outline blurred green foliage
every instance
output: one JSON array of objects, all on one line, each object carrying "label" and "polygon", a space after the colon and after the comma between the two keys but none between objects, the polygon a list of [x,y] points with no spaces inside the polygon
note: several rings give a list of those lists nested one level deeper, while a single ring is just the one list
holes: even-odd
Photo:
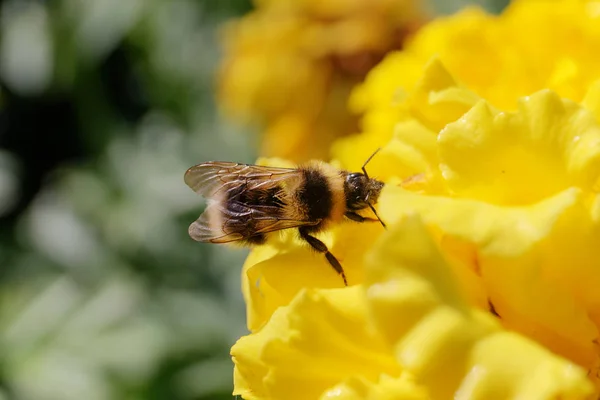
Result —
[{"label": "blurred green foliage", "polygon": [[231,127],[219,118],[213,102],[213,76],[219,57],[217,38],[219,25],[228,18],[242,14],[250,8],[248,1],[67,0],[51,2],[2,2],[0,70],[4,97],[2,144],[8,151],[0,152],[0,209],[3,219],[0,229],[0,398],[41,400],[52,399],[208,399],[231,398],[232,366],[228,355],[230,346],[244,331],[244,310],[239,287],[239,269],[244,253],[195,244],[187,235],[187,225],[198,216],[203,202],[183,184],[183,174],[188,167],[203,160],[219,158],[252,162],[255,156],[252,136]]},{"label": "blurred green foliage", "polygon": [[435,12],[439,15],[450,14],[458,11],[461,9],[471,5],[477,5],[493,13],[499,13],[509,4],[510,0],[479,0],[475,1],[469,0],[431,0],[431,4]]},{"label": "blurred green foliage", "polygon": [[[187,227],[201,212],[202,201],[183,184],[183,174],[189,166],[208,159],[228,159],[250,163],[256,157],[254,136],[220,118],[214,103],[214,77],[219,58],[218,27],[227,19],[245,14],[251,7],[249,0],[78,0],[30,1],[0,1],[0,371],[0,400],[209,399],[231,398],[232,370],[228,349],[246,329],[239,277],[245,251],[197,244],[187,236]],[[452,12],[465,2],[436,1],[439,12]],[[498,11],[504,2],[487,0],[485,5]]]}]

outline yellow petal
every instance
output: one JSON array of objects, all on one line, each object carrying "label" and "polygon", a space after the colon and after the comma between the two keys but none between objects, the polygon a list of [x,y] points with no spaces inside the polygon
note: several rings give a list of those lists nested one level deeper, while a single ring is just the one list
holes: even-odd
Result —
[{"label": "yellow petal", "polygon": [[433,131],[437,132],[447,124],[456,120],[466,112],[480,100],[476,94],[461,86],[447,70],[438,57],[434,57],[425,64],[422,77],[418,80],[414,89],[407,98],[407,101],[411,116]]},{"label": "yellow petal", "polygon": [[271,315],[280,305],[288,303],[290,299],[283,299],[279,293],[270,285],[261,280],[260,272],[252,270],[255,265],[259,265],[262,261],[270,259],[278,253],[275,247],[264,245],[252,250],[246,260],[242,269],[242,291],[246,304],[247,326],[250,331],[255,331],[261,328]]},{"label": "yellow petal", "polygon": [[358,376],[374,381],[382,374],[399,375],[400,370],[389,348],[375,332],[366,328],[366,305],[362,288],[358,286],[344,289],[311,289],[301,291],[289,305],[276,310],[268,322],[260,331],[241,338],[233,347],[231,352],[236,366],[236,385],[234,394],[249,394],[263,398],[286,399],[303,399],[317,398],[327,389],[354,376]]},{"label": "yellow petal", "polygon": [[[523,334],[535,340],[547,348],[589,370],[593,369],[598,363],[598,331],[584,304],[578,300],[572,291],[554,277],[549,277],[548,264],[543,263],[544,255],[535,250],[529,255],[510,260],[492,257],[480,257],[483,278],[491,300],[505,327]],[[571,266],[564,265],[563,271]],[[581,269],[581,265],[574,268]],[[567,275],[563,273],[563,279]]]},{"label": "yellow petal", "polygon": [[426,196],[413,193],[388,184],[382,192],[379,203],[379,213],[388,224],[394,224],[413,212],[419,214],[427,225],[433,226],[445,235],[460,239],[475,244],[481,253],[503,254],[507,258],[523,255],[535,244],[548,235],[557,219],[568,209],[575,206],[581,194],[577,189],[569,189],[543,201],[527,207],[503,207],[469,199],[456,199],[439,196]]},{"label": "yellow petal", "polygon": [[582,102],[582,105],[593,113],[597,120],[600,121],[600,79],[591,84]]},{"label": "yellow petal", "polygon": [[423,388],[419,387],[404,373],[400,378],[394,378],[386,375],[382,375],[378,382],[372,382],[366,379],[358,377],[350,379],[342,383],[327,391],[321,396],[320,400],[429,400],[430,398],[427,393]]},{"label": "yellow petal", "polygon": [[[322,255],[313,251],[304,243],[296,238],[296,232],[292,231],[283,232],[268,243],[253,250],[243,266],[242,279],[247,307],[247,324],[250,331],[256,331],[266,322],[277,308],[286,305],[304,288],[312,287],[321,288],[340,288],[344,286],[343,280]],[[363,255],[376,239],[384,231],[380,224],[372,223],[359,224],[347,221],[318,236],[328,247],[341,264],[344,269],[349,285],[355,285],[363,281]]]},{"label": "yellow petal", "polygon": [[[394,152],[399,161],[385,164],[387,168],[377,175],[387,177],[391,170],[398,176],[406,176],[429,169],[434,164],[423,161],[432,161],[431,152],[437,132],[447,124],[454,121],[471,108],[479,99],[475,94],[460,86],[444,67],[438,58],[434,57],[422,67],[424,73],[416,82],[409,95],[400,96],[404,89],[398,87],[396,92],[390,91],[391,85],[389,81],[393,76],[403,75],[403,70],[393,70],[395,60],[392,56],[389,63],[382,63],[382,71],[373,71],[369,77],[373,80],[364,88],[373,91],[368,93],[362,93],[357,89],[357,98],[373,96],[373,102],[360,106],[368,111],[363,120],[363,133],[338,140],[332,147],[332,155],[348,169],[358,170],[375,148],[393,146],[389,153]],[[378,78],[379,74],[387,74],[386,87],[379,88]],[[427,157],[423,158],[423,150],[427,150]],[[382,151],[378,158],[384,155],[386,151]],[[384,166],[383,161],[378,162]],[[400,169],[394,168],[398,165]]]},{"label": "yellow petal", "polygon": [[496,308],[506,325],[536,339],[547,347],[591,370],[600,364],[598,347],[600,319],[600,295],[597,289],[600,285],[600,249],[596,244],[600,242],[600,226],[591,217],[587,205],[580,200],[559,218],[549,235],[524,256],[516,260],[508,260],[490,255],[487,260],[480,260],[486,284],[498,303]]},{"label": "yellow petal", "polygon": [[517,334],[504,331],[491,315],[470,308],[459,290],[454,277],[420,219],[408,216],[385,233],[368,257],[366,284],[367,296],[375,325],[394,346],[397,360],[414,378],[417,384],[426,387],[433,398],[486,399],[526,398],[531,399],[592,399],[593,388],[583,369],[555,355],[533,342]]},{"label": "yellow petal", "polygon": [[[268,399],[267,392],[263,381],[268,372],[268,368],[260,359],[264,343],[252,336],[246,336],[239,339],[232,349],[231,353],[234,364],[234,388],[233,395],[238,395],[247,400]],[[278,330],[283,330],[287,327],[281,325],[288,322],[278,315],[273,315],[273,322],[269,327],[265,327],[264,335],[272,334]]]},{"label": "yellow petal", "polygon": [[543,91],[520,100],[518,111],[513,113],[499,113],[494,111],[484,102],[479,103],[457,122],[448,125],[439,135],[441,169],[451,191],[458,196],[476,199],[496,204],[518,205],[531,204],[573,186],[591,191],[600,173],[600,128],[592,114],[581,106],[559,99],[553,92]]},{"label": "yellow petal", "polygon": [[364,163],[378,147],[382,147],[380,151],[374,156],[366,167],[369,176],[376,177],[381,180],[386,181],[394,177],[406,177],[423,172],[430,171],[432,165],[437,165],[437,152],[436,133],[428,129],[414,119],[397,124],[394,130],[393,138],[378,142],[368,135],[356,135],[340,140],[333,146],[332,153],[335,159],[339,161],[343,168],[350,171],[360,171]]},{"label": "yellow petal", "polygon": [[600,296],[597,289],[600,284],[600,274],[597,261],[600,257],[600,249],[594,243],[600,242],[600,229],[592,219],[581,192],[575,189],[570,189],[534,205],[526,207],[501,207],[471,200],[417,195],[395,187],[388,187],[383,191],[380,206],[380,214],[391,224],[416,211],[434,231],[445,254],[452,262],[451,267],[463,291],[468,297],[471,304],[485,305],[482,290],[490,297],[505,326],[518,331],[538,341],[554,351],[589,369],[595,369],[600,362],[598,351],[600,316],[597,310],[600,304]]},{"label": "yellow petal", "polygon": [[[420,98],[431,105],[435,104],[438,93],[448,96],[443,89],[424,91],[425,96],[414,96],[424,67],[433,57],[440,60],[455,80],[494,106],[512,110],[516,108],[518,98],[546,88],[554,90],[562,97],[580,102],[592,83],[600,78],[600,61],[596,55],[600,34],[597,2],[562,0],[544,1],[513,1],[499,16],[488,14],[479,8],[469,7],[451,16],[435,19],[423,27],[407,42],[402,51],[391,53],[369,73],[363,84],[356,89],[351,98],[352,109],[363,114],[363,131],[371,134],[376,131],[391,133],[394,123],[405,119],[410,101]],[[436,129],[441,129],[440,121],[447,121],[451,108],[438,108],[439,114],[432,107],[424,114],[413,113],[412,117],[437,123]],[[466,101],[473,101],[471,96],[464,97],[465,91],[460,96]],[[457,107],[461,101],[455,101],[452,107]],[[416,105],[425,103],[417,100]]]}]

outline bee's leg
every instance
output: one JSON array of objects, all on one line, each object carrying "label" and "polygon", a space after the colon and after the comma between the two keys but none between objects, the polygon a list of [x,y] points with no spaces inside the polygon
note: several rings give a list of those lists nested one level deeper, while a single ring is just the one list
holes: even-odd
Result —
[{"label": "bee's leg", "polygon": [[345,213],[345,216],[351,220],[358,222],[367,222],[365,221],[372,222],[379,222],[379,220],[377,219],[372,218],[364,217],[354,212],[349,211]]},{"label": "bee's leg", "polygon": [[330,264],[335,270],[343,279],[345,285],[347,286],[347,280],[343,269],[341,265],[337,259],[329,250],[325,244],[321,241],[308,233],[305,228],[299,228],[300,237],[305,240],[312,248],[321,253],[324,253],[327,260]]},{"label": "bee's leg", "polygon": [[501,318],[500,316],[497,312],[494,305],[488,297],[488,306],[490,313],[491,313],[495,316],[499,318]]}]

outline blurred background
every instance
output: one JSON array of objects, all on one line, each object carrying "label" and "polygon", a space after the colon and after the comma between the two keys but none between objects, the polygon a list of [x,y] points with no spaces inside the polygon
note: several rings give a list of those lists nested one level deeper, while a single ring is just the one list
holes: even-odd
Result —
[{"label": "blurred background", "polygon": [[[296,5],[310,1],[293,0],[179,0],[16,0],[0,2],[0,400],[231,399],[232,369],[228,348],[246,331],[244,303],[240,291],[240,270],[246,251],[194,243],[187,235],[187,226],[200,215],[204,203],[183,182],[183,172],[196,163],[215,159],[253,162],[261,154],[288,156],[300,152],[269,147],[280,131],[290,128],[289,108],[284,119],[277,96],[262,110],[253,109],[256,98],[246,93],[257,82],[240,79],[244,71],[260,67],[270,73],[269,66],[277,63],[279,50],[264,37],[280,37],[277,30],[284,19],[271,9],[285,3],[286,13],[307,13]],[[390,41],[386,48],[369,49],[369,62],[350,62],[346,53],[328,64],[328,80],[338,82],[349,91],[386,52],[401,47],[401,41]],[[408,34],[431,16],[453,12],[471,2],[435,0],[412,23],[389,21],[390,32]],[[477,3],[493,12],[501,10],[507,1],[483,0]],[[332,126],[350,117],[338,114],[326,121],[312,120],[315,126]],[[326,144],[317,143],[299,157],[323,156]],[[242,25],[228,24],[258,8]],[[310,53],[322,72],[324,56]],[[332,97],[345,108],[343,89]],[[329,20],[316,12],[308,16],[321,23]],[[257,52],[267,66],[257,67]],[[300,62],[309,56],[293,53]],[[273,92],[291,97],[276,86]],[[323,4],[345,4],[337,1],[323,0]],[[299,139],[305,141],[305,131],[298,130]]]}]

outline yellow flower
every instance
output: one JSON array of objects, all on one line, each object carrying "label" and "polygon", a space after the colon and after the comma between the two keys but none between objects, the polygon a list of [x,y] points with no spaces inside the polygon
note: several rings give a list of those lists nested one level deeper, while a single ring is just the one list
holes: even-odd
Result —
[{"label": "yellow flower", "polygon": [[367,255],[366,277],[363,285],[342,289],[308,289],[301,291],[289,305],[278,309],[263,329],[239,340],[231,350],[235,365],[235,393],[246,399],[412,399],[419,400],[448,398],[486,400],[513,398],[540,399],[592,399],[593,389],[583,369],[553,354],[537,344],[517,334],[505,330],[491,315],[473,308],[462,294],[455,276],[418,218],[413,216],[400,221],[374,245]]},{"label": "yellow flower", "polygon": [[256,10],[227,27],[224,38],[224,59],[220,73],[219,99],[228,114],[241,121],[258,123],[263,133],[262,155],[283,157],[296,161],[303,161],[311,157],[324,158],[328,153],[331,142],[338,136],[356,132],[356,119],[347,109],[347,100],[351,90],[389,50],[401,48],[403,37],[418,25],[424,14],[418,0],[353,0],[349,1],[329,0],[299,0],[269,1],[258,1]]},{"label": "yellow flower", "polygon": [[[427,184],[421,185],[418,192],[391,186],[381,195],[380,212],[390,224],[412,212],[418,212],[427,224],[438,233],[441,247],[461,265],[463,272],[469,271],[476,275],[478,283],[493,303],[505,326],[530,336],[557,353],[569,358],[591,371],[596,371],[600,363],[598,344],[600,265],[600,251],[594,243],[600,243],[600,227],[598,223],[598,196],[595,189],[600,172],[600,126],[592,113],[576,103],[560,99],[552,92],[542,91],[521,100],[515,112],[497,112],[482,100],[457,121],[449,124],[437,136],[438,161],[437,170],[446,193],[429,193]],[[473,287],[473,277],[467,274],[464,287]],[[476,290],[472,301],[482,303],[476,297]]]},{"label": "yellow flower", "polygon": [[[405,45],[402,51],[391,53],[369,73],[364,83],[353,92],[350,103],[354,111],[363,114],[361,135],[339,143],[334,148],[334,157],[355,166],[356,161],[343,159],[349,148],[358,143],[384,144],[390,138],[398,120],[414,118],[436,132],[455,119],[449,119],[444,115],[436,115],[433,108],[429,114],[419,115],[423,110],[418,104],[424,101],[441,104],[442,100],[436,96],[449,97],[452,93],[445,93],[422,78],[423,67],[435,56],[444,64],[452,78],[469,88],[470,93],[454,94],[453,106],[457,112],[464,111],[460,103],[470,102],[477,96],[484,98],[494,107],[509,110],[515,110],[519,98],[543,89],[551,89],[561,97],[580,102],[591,84],[600,77],[600,58],[596,56],[600,41],[600,2],[575,0],[522,0],[512,2],[500,16],[488,14],[477,8],[468,8],[455,15],[437,19],[422,27]],[[453,112],[447,103],[441,107],[446,113]]]},{"label": "yellow flower", "polygon": [[[331,147],[335,165],[356,171],[378,146],[383,148],[368,166],[369,174],[387,182],[376,207],[391,231],[386,233],[376,224],[341,224],[322,237],[342,263],[353,287],[341,289],[342,283],[324,260],[301,247],[292,233],[252,253],[244,267],[244,290],[248,305],[248,321],[252,334],[234,347],[239,392],[257,389],[267,398],[281,382],[281,359],[274,363],[268,350],[272,337],[305,338],[301,325],[280,322],[307,318],[296,302],[322,300],[335,303],[339,292],[359,299],[343,300],[353,304],[367,302],[367,312],[355,316],[370,334],[383,337],[400,369],[396,371],[366,363],[378,376],[366,375],[355,361],[341,360],[348,368],[317,383],[304,379],[301,384],[328,398],[379,398],[384,392],[390,398],[548,398],[598,398],[600,388],[600,122],[600,61],[594,50],[600,42],[600,8],[597,1],[560,0],[555,2],[526,0],[515,2],[498,18],[474,9],[431,23],[418,33],[403,51],[392,54],[369,73],[366,83],[353,92],[352,106],[364,114],[362,134],[340,139]],[[248,350],[245,340],[253,343],[252,363],[265,374],[254,377],[241,373],[244,363],[238,358]],[[311,354],[301,365],[321,362],[308,341],[299,349],[292,340],[283,339],[297,351]],[[333,337],[347,342],[355,332],[342,328]],[[425,225],[437,249],[424,236],[423,229],[412,217],[416,214]]]},{"label": "yellow flower", "polygon": [[[378,205],[380,216],[392,227],[414,213],[419,214],[433,234],[454,275],[462,295],[472,307],[491,310],[499,315],[503,326],[531,338],[551,351],[583,367],[597,385],[600,366],[599,330],[600,318],[600,256],[600,197],[597,193],[600,164],[599,85],[594,85],[585,98],[585,106],[559,97],[552,91],[544,90],[518,100],[515,111],[499,111],[456,83],[439,62],[433,60],[421,80],[421,88],[436,87],[438,96],[428,96],[435,101],[411,102],[412,111],[422,119],[401,120],[388,143],[369,166],[371,173],[383,177],[387,182]],[[341,287],[341,281],[322,258],[307,251],[290,234],[263,248],[253,251],[244,268],[249,328],[258,334],[275,311],[289,304],[305,287]],[[383,231],[377,224],[340,224],[323,238],[341,260],[352,284],[364,283],[364,257]],[[446,118],[457,118],[437,132],[427,126],[436,126],[423,116],[444,105]],[[474,104],[461,118],[459,108]],[[418,93],[409,93],[411,99],[424,98]]]}]

